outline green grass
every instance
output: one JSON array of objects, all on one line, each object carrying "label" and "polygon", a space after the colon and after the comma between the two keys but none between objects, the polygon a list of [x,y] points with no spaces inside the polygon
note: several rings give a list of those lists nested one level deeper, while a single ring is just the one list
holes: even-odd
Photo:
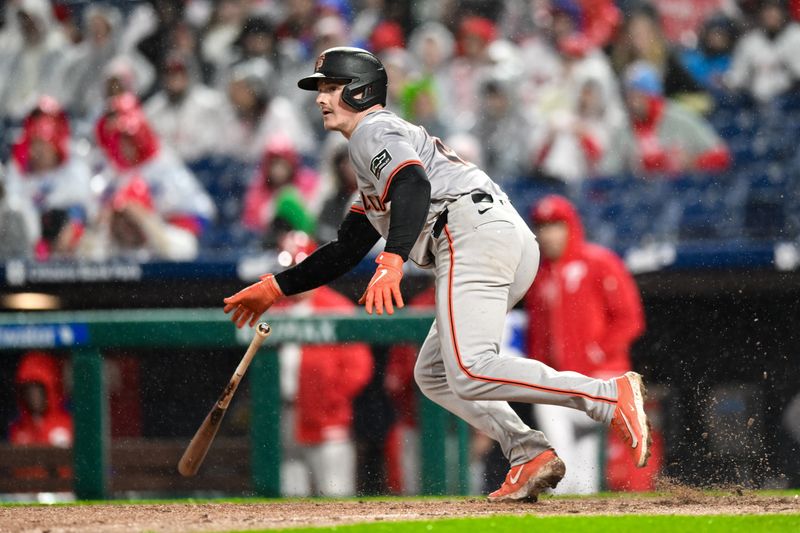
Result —
[{"label": "green grass", "polygon": [[[322,533],[326,532],[347,533],[414,533],[421,532],[443,533],[484,532],[495,533],[544,532],[549,533],[598,532],[607,531],[617,533],[668,533],[680,532],[705,533],[732,533],[791,532],[800,531],[800,515],[718,516],[633,515],[580,517],[551,516],[541,517],[529,516],[498,516],[482,518],[378,523],[328,527],[270,530],[262,530],[261,533]],[[258,533],[251,530],[243,533]]]}]

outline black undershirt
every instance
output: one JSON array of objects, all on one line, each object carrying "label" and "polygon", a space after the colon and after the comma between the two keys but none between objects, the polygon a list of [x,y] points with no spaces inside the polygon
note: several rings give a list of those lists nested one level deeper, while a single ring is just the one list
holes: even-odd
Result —
[{"label": "black undershirt", "polygon": [[[350,211],[345,217],[338,231],[337,239],[322,246],[299,264],[276,275],[275,280],[285,295],[295,295],[322,286],[336,279],[355,267],[372,248],[380,237],[365,215]],[[421,165],[410,165],[401,169],[393,178],[387,194],[388,202],[391,202],[390,227],[386,245],[383,251],[396,254],[406,260],[425,222],[430,202],[430,184]]]},{"label": "black undershirt", "polygon": [[397,254],[406,261],[424,225],[429,211],[431,188],[423,167],[419,165],[409,165],[400,170],[393,178],[387,195],[391,202],[390,224],[385,252]]}]

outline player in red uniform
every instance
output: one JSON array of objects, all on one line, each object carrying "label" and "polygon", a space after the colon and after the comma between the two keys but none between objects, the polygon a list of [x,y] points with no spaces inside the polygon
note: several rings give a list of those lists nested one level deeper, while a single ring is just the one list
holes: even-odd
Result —
[{"label": "player in red uniform", "polygon": [[[285,404],[284,414],[292,426],[286,439],[292,446],[286,455],[294,455],[294,460],[284,464],[284,468],[298,466],[303,470],[286,478],[297,483],[288,491],[294,495],[309,495],[332,497],[354,496],[355,492],[356,456],[351,430],[353,415],[352,402],[368,383],[372,376],[373,368],[372,354],[368,345],[350,342],[301,346],[289,343],[283,344],[278,353],[281,365],[281,389]],[[353,314],[354,305],[348,298],[325,286],[281,300],[274,309],[292,316],[306,316],[317,313]],[[279,241],[279,262],[287,266],[300,263],[316,246],[304,232],[290,230]],[[305,490],[306,481],[310,486],[310,491]]]},{"label": "player in red uniform", "polygon": [[[622,262],[612,251],[586,241],[578,213],[565,197],[550,195],[539,201],[532,210],[532,219],[543,256],[537,276],[525,299],[525,306],[529,316],[528,355],[560,371],[573,371],[601,379],[607,379],[631,370],[629,351],[631,344],[644,331],[644,315],[638,288]],[[536,418],[540,428],[546,433],[565,461],[578,467],[569,470],[556,491],[563,493],[594,493],[601,489],[600,449],[603,444],[600,425],[577,412],[551,405],[535,405]]]}]

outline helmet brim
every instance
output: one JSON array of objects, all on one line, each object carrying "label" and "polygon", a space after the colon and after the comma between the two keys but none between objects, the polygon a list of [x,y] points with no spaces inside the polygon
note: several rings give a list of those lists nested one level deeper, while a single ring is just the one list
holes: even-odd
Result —
[{"label": "helmet brim", "polygon": [[328,76],[321,72],[317,72],[309,76],[303,78],[298,81],[297,85],[300,89],[312,91],[317,91],[319,81],[326,80],[347,83],[353,80],[350,78],[341,78]]}]

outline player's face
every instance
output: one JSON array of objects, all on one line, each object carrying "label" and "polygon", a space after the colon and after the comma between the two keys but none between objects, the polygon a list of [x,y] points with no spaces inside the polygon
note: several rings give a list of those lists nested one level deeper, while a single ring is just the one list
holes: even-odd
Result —
[{"label": "player's face", "polygon": [[341,131],[347,138],[351,134],[355,127],[359,118],[358,112],[345,103],[342,99],[342,91],[344,87],[344,83],[323,80],[318,83],[318,93],[316,102],[322,114],[324,129],[331,131]]}]

